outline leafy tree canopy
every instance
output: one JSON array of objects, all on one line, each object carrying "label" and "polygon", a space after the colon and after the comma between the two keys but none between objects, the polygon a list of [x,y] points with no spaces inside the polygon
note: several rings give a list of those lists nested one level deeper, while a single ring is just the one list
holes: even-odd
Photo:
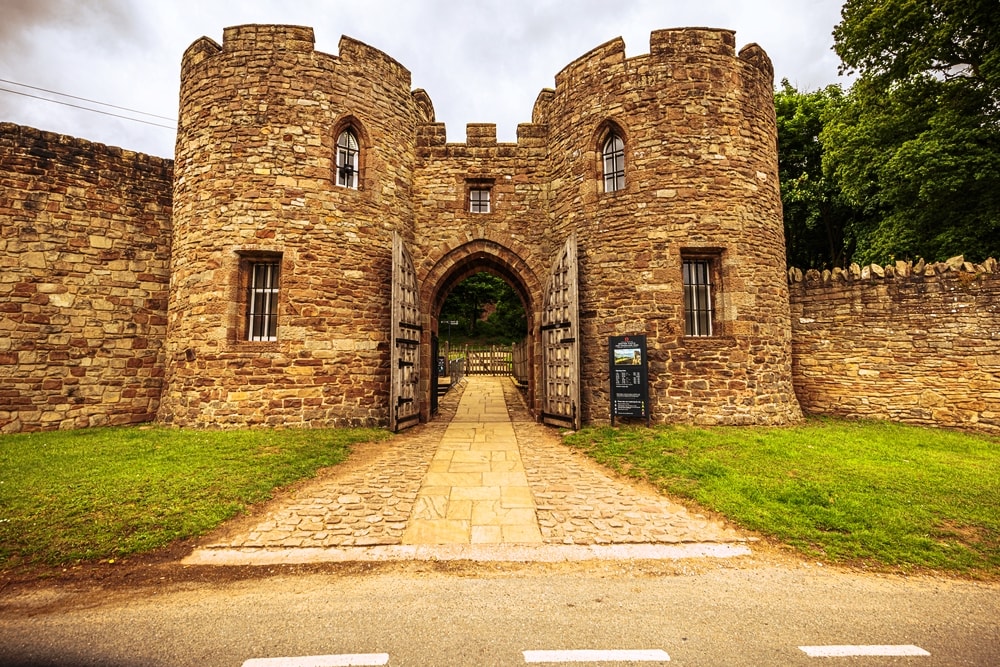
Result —
[{"label": "leafy tree canopy", "polygon": [[[452,333],[457,334],[454,338],[462,340],[474,339],[479,342],[491,343],[508,343],[521,340],[527,334],[527,321],[523,306],[517,293],[505,280],[486,272],[480,272],[469,277],[454,287],[448,295],[442,307],[439,319],[460,322]],[[488,317],[483,318],[488,306],[491,311]]]},{"label": "leafy tree canopy", "polygon": [[800,92],[784,79],[775,95],[778,137],[779,167],[785,228],[787,261],[789,265],[801,267],[843,266],[852,255],[854,247],[853,234],[855,224],[861,213],[849,205],[835,182],[823,172],[822,164],[824,149],[820,137],[826,121],[844,102],[845,94],[839,86],[832,85],[818,91]]},{"label": "leafy tree canopy", "polygon": [[847,202],[865,214],[855,228],[857,262],[921,256],[934,260],[961,253],[974,260],[1000,255],[1000,15],[994,0],[847,0],[842,10],[842,21],[834,31],[835,49],[843,61],[842,70],[861,75],[844,102],[829,116],[819,137],[824,147],[824,174],[840,187]]},{"label": "leafy tree canopy", "polygon": [[857,73],[878,83],[882,89],[915,78],[933,78],[941,81],[964,80],[970,89],[979,91],[997,121],[1000,84],[1000,13],[995,0],[847,0],[842,9],[842,22],[834,29],[835,49],[842,61],[841,72]]}]

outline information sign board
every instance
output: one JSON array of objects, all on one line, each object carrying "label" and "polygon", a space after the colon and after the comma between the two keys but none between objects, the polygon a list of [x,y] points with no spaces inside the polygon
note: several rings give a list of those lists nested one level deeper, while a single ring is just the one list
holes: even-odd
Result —
[{"label": "information sign board", "polygon": [[648,426],[650,420],[648,386],[648,360],[645,334],[631,336],[609,336],[609,366],[611,370],[611,421],[613,426],[617,417],[634,417],[645,418]]}]

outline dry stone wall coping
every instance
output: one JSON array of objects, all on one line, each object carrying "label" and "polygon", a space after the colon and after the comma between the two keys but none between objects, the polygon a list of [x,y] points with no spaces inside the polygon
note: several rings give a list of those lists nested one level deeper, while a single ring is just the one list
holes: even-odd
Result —
[{"label": "dry stone wall coping", "polygon": [[967,262],[962,254],[941,262],[926,262],[923,258],[916,261],[899,261],[886,265],[873,264],[862,266],[852,262],[847,268],[835,267],[831,269],[810,269],[803,271],[795,266],[788,269],[788,284],[803,286],[807,288],[842,283],[851,283],[859,281],[874,282],[884,280],[907,279],[919,279],[954,274],[964,274],[970,276],[996,274],[1000,265],[995,258],[989,257],[981,263]]}]

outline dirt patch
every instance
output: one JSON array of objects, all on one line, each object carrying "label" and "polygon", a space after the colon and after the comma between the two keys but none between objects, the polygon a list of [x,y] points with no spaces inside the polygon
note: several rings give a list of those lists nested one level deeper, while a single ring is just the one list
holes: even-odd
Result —
[{"label": "dirt patch", "polygon": [[239,582],[281,577],[321,574],[334,577],[397,575],[415,578],[434,577],[497,578],[546,576],[556,574],[578,574],[589,577],[615,576],[644,577],[693,576],[721,569],[750,569],[779,566],[793,568],[801,566],[802,560],[783,548],[764,543],[756,544],[751,555],[725,559],[699,558],[672,560],[599,560],[546,563],[523,562],[425,561],[351,562],[253,566],[228,566],[184,565],[180,561],[191,552],[193,543],[187,541],[153,553],[114,562],[85,563],[64,568],[52,568],[0,574],[0,618],[44,615],[74,609],[94,608],[121,599],[135,600],[175,591],[208,590]]}]

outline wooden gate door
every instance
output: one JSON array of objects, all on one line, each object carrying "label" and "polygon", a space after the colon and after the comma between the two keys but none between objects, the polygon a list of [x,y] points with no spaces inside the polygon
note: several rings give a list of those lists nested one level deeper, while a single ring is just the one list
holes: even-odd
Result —
[{"label": "wooden gate door", "polygon": [[422,328],[420,321],[418,286],[413,262],[403,243],[403,239],[398,233],[394,233],[393,244],[391,333],[392,337],[390,411],[390,428],[395,431],[418,424],[420,418],[419,383],[419,350]]},{"label": "wooden gate door", "polygon": [[[441,359],[439,356],[439,340],[437,335],[432,332],[431,337],[431,364],[430,373],[431,377],[430,386],[430,413],[432,416],[438,414],[439,402],[439,390],[440,374],[445,371],[439,365]],[[445,362],[445,367],[447,366],[447,362]]]},{"label": "wooden gate door", "polygon": [[580,392],[578,277],[577,243],[575,233],[569,237],[554,263],[545,288],[541,330],[543,374],[542,418],[545,423],[579,429],[581,424]]}]

